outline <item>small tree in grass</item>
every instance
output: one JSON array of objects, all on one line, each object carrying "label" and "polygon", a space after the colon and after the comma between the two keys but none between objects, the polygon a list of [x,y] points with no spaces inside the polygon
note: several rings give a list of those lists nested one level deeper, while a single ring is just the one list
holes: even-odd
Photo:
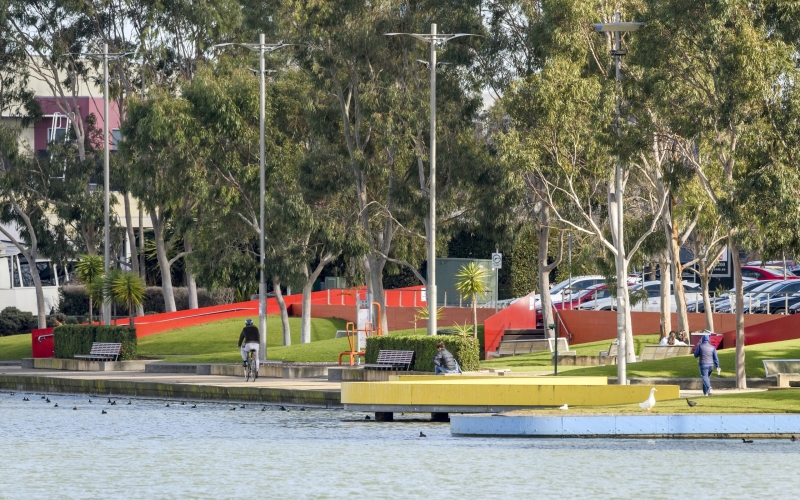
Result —
[{"label": "small tree in grass", "polygon": [[97,286],[101,284],[104,276],[104,264],[103,257],[96,255],[84,255],[79,256],[79,260],[75,266],[75,270],[76,278],[86,286],[87,294],[89,298],[89,324],[93,324],[93,299],[97,297],[97,290],[100,288],[100,297],[103,289]]},{"label": "small tree in grass", "polygon": [[471,262],[461,267],[460,271],[455,277],[459,279],[456,284],[456,289],[464,299],[471,298],[472,302],[473,320],[473,336],[477,339],[477,297],[479,296],[484,299],[490,290],[489,281],[490,272],[483,267],[473,262]]},{"label": "small tree in grass", "polygon": [[[416,309],[413,322],[414,326],[414,333],[417,334],[417,321],[425,320],[426,321],[430,319],[429,311],[427,306],[423,307],[420,307]],[[443,316],[444,306],[437,308],[436,316],[437,320],[441,319]]]},{"label": "small tree in grass", "polygon": [[129,313],[129,322],[130,326],[134,326],[135,309],[139,306],[143,304],[145,296],[145,284],[137,273],[130,272],[110,272],[106,284],[109,297],[115,301],[126,305]]}]

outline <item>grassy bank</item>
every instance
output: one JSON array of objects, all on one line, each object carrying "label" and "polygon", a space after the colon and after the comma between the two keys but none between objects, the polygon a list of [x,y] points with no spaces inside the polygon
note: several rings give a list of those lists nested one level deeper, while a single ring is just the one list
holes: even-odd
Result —
[{"label": "grassy bank", "polygon": [[32,357],[31,344],[31,334],[19,334],[21,335],[16,335],[0,337],[0,360],[19,360]]},{"label": "grassy bank", "polygon": [[[706,397],[701,396],[689,398],[698,404],[694,407],[690,407],[685,399],[658,401],[658,391],[655,395],[657,402],[652,410],[652,414],[733,413],[800,413],[800,391],[790,389],[772,391],[717,395]],[[637,404],[577,407],[571,407],[566,411],[555,408],[549,409],[525,410],[510,412],[516,414],[548,415],[593,414],[645,414]]]},{"label": "grassy bank", "polygon": [[[197,325],[173,330],[139,339],[138,350],[140,356],[151,358],[158,358],[174,362],[236,362],[241,360],[237,344],[240,332],[244,324],[244,319],[236,318]],[[339,353],[348,347],[346,338],[334,339],[336,331],[345,328],[346,321],[337,319],[311,318],[311,344],[300,344],[300,318],[289,318],[292,335],[292,346],[283,346],[283,334],[279,316],[268,316],[267,325],[267,359],[298,361],[335,361]]]},{"label": "grassy bank", "polygon": [[[665,377],[676,378],[699,378],[697,359],[690,355],[667,359],[628,364],[627,372],[629,377],[634,378]],[[765,376],[762,359],[800,359],[800,339],[787,341],[761,344],[746,347],[746,372],[748,377],[761,378]],[[497,359],[481,362],[483,368],[508,368],[514,371],[542,371],[544,367],[552,367],[549,353],[545,352]],[[617,365],[593,367],[563,367],[563,371],[568,371],[570,375],[602,376],[617,377]],[[735,377],[735,349],[727,349],[718,351],[723,377]],[[608,349],[609,341],[569,346],[580,355],[597,355],[599,351]],[[634,336],[638,355],[645,344],[657,343],[658,335]],[[718,377],[715,371],[712,378]]]}]

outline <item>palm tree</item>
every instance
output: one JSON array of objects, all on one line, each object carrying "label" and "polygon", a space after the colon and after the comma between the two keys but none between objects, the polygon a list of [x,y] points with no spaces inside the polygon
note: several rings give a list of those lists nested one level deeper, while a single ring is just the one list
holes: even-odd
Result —
[{"label": "palm tree", "polygon": [[137,273],[129,272],[124,272],[118,271],[109,273],[105,283],[109,297],[116,302],[127,306],[129,314],[129,322],[130,326],[134,326],[135,309],[139,306],[143,304],[145,295],[145,284]]},{"label": "palm tree", "polygon": [[[430,319],[429,312],[427,307],[420,307],[416,309],[413,322],[414,326],[414,332],[416,335],[417,329],[417,321]],[[444,310],[444,306],[437,308],[436,318],[438,320],[442,319]]]},{"label": "palm tree", "polygon": [[[79,256],[79,260],[75,267],[76,278],[86,286],[87,294],[89,298],[89,324],[93,324],[93,300],[97,295],[97,284],[102,283],[104,272],[104,262],[103,257],[96,255],[88,255],[84,254]],[[102,288],[99,293],[102,297]]]},{"label": "palm tree", "polygon": [[463,299],[471,298],[472,302],[473,318],[473,335],[477,339],[477,297],[485,298],[487,293],[491,290],[489,283],[490,271],[472,261],[460,268],[459,273],[455,275],[458,280],[456,284],[456,289],[461,295]]}]

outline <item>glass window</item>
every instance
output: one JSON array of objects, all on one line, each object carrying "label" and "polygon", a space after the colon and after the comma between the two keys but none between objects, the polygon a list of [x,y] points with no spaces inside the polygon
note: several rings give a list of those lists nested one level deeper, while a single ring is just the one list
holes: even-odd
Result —
[{"label": "glass window", "polygon": [[67,133],[67,128],[55,128],[55,135],[53,135],[53,128],[47,128],[47,134],[48,142],[63,142],[65,137]]},{"label": "glass window", "polygon": [[118,150],[119,145],[122,139],[121,131],[118,129],[111,129],[109,138],[110,146],[110,150]]},{"label": "glass window", "polygon": [[43,287],[44,286],[56,286],[56,279],[54,270],[53,266],[51,262],[37,262],[36,267]]},{"label": "glass window", "polygon": [[13,271],[12,269],[13,285],[15,287],[21,287],[21,285],[19,275],[19,262],[17,256],[14,256],[13,259]]},{"label": "glass window", "polygon": [[30,267],[27,261],[21,256],[18,256],[20,263],[20,269],[22,277],[22,287],[33,287],[34,285]]}]

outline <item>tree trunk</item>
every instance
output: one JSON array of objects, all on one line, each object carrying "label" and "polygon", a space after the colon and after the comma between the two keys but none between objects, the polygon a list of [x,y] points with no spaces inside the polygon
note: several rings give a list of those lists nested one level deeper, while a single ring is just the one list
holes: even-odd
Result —
[{"label": "tree trunk", "polygon": [[311,339],[310,324],[311,302],[312,282],[307,281],[303,284],[302,291],[302,301],[301,324],[301,343],[310,343]]},{"label": "tree trunk", "polygon": [[[197,291],[197,286],[195,278],[189,266],[188,259],[184,256],[184,267],[188,292],[189,309],[198,309],[199,305]],[[192,252],[191,242],[189,240],[187,235],[184,239],[184,249],[187,253],[187,255]]]},{"label": "tree trunk", "polygon": [[472,294],[472,305],[473,327],[473,335],[476,340],[477,338],[477,296],[476,294]]},{"label": "tree trunk", "polygon": [[709,270],[704,258],[700,258],[699,261],[702,295],[705,313],[706,329],[710,331],[714,331],[714,324],[713,309],[710,298],[709,285]]},{"label": "tree trunk", "polygon": [[678,332],[684,332],[688,335],[690,331],[689,327],[685,291],[682,282],[683,267],[680,261],[680,244],[677,223],[674,216],[674,205],[675,201],[674,196],[670,193],[669,200],[669,213],[671,231],[670,240],[671,266],[674,280],[673,284],[678,326]]},{"label": "tree trunk", "polygon": [[132,219],[130,199],[130,193],[126,191],[123,198],[126,224],[126,228],[129,244],[131,268],[132,272],[139,275],[139,265],[134,231]]},{"label": "tree trunk", "polygon": [[319,261],[313,272],[309,273],[308,268],[308,264],[304,265],[303,272],[306,279],[302,289],[302,302],[301,325],[301,343],[307,343],[311,342],[310,322],[311,304],[311,296],[313,285],[316,281],[326,265],[327,265],[340,254],[338,253],[327,253],[322,256]]},{"label": "tree trunk", "polygon": [[540,303],[542,314],[543,328],[546,333],[547,338],[553,337],[555,333],[550,330],[548,325],[553,324],[552,300],[549,291],[550,288],[548,259],[549,247],[549,226],[541,224],[537,232],[538,238],[538,247],[537,268],[540,293]]},{"label": "tree trunk", "polygon": [[173,289],[171,281],[171,268],[164,239],[164,232],[163,221],[156,216],[155,214],[151,213],[151,219],[153,224],[157,255],[162,281],[162,291],[164,299],[166,312],[175,312],[176,308]]},{"label": "tree trunk", "polygon": [[672,329],[671,316],[671,310],[669,296],[669,291],[671,282],[669,260],[669,253],[666,249],[662,254],[662,259],[660,265],[661,272],[660,303],[660,340],[667,336]]},{"label": "tree trunk", "polygon": [[39,329],[46,328],[46,313],[43,290],[41,280],[35,263],[36,255],[35,253],[31,253],[25,252],[24,255],[29,264],[32,278],[34,282],[38,316],[37,321],[38,327]]},{"label": "tree trunk", "polygon": [[[91,326],[93,323],[93,300],[90,294],[89,299],[89,325]],[[88,290],[88,285],[87,288]]]},{"label": "tree trunk", "polygon": [[[145,254],[144,250],[145,246],[144,244],[145,238],[144,234],[143,211],[144,211],[142,203],[138,202],[139,218],[139,249],[138,253],[139,267],[139,274],[143,282],[146,284],[146,273]],[[144,309],[143,304],[138,304],[136,307],[136,316],[144,316]]]},{"label": "tree trunk", "polygon": [[[280,288],[280,278],[276,275],[272,277],[273,287],[277,302],[279,306],[283,335],[283,345],[287,346],[291,345],[291,335],[288,312],[284,298]],[[305,304],[303,304],[303,308],[305,311]]]},{"label": "tree trunk", "polygon": [[736,352],[736,385],[738,389],[746,389],[745,350],[744,325],[742,278],[738,249],[734,242],[733,237],[731,232],[729,232],[728,240],[729,244],[729,249],[732,256],[732,265],[734,276],[734,286],[736,290],[736,344],[735,348]]},{"label": "tree trunk", "polygon": [[[388,324],[386,312],[387,311],[385,298],[384,287],[382,279],[382,275],[386,260],[379,257],[375,258],[371,253],[367,258],[369,270],[369,280],[372,296],[372,300],[380,305],[382,311],[380,328],[384,334],[388,333]],[[429,314],[435,314],[438,312],[429,310]]]}]

